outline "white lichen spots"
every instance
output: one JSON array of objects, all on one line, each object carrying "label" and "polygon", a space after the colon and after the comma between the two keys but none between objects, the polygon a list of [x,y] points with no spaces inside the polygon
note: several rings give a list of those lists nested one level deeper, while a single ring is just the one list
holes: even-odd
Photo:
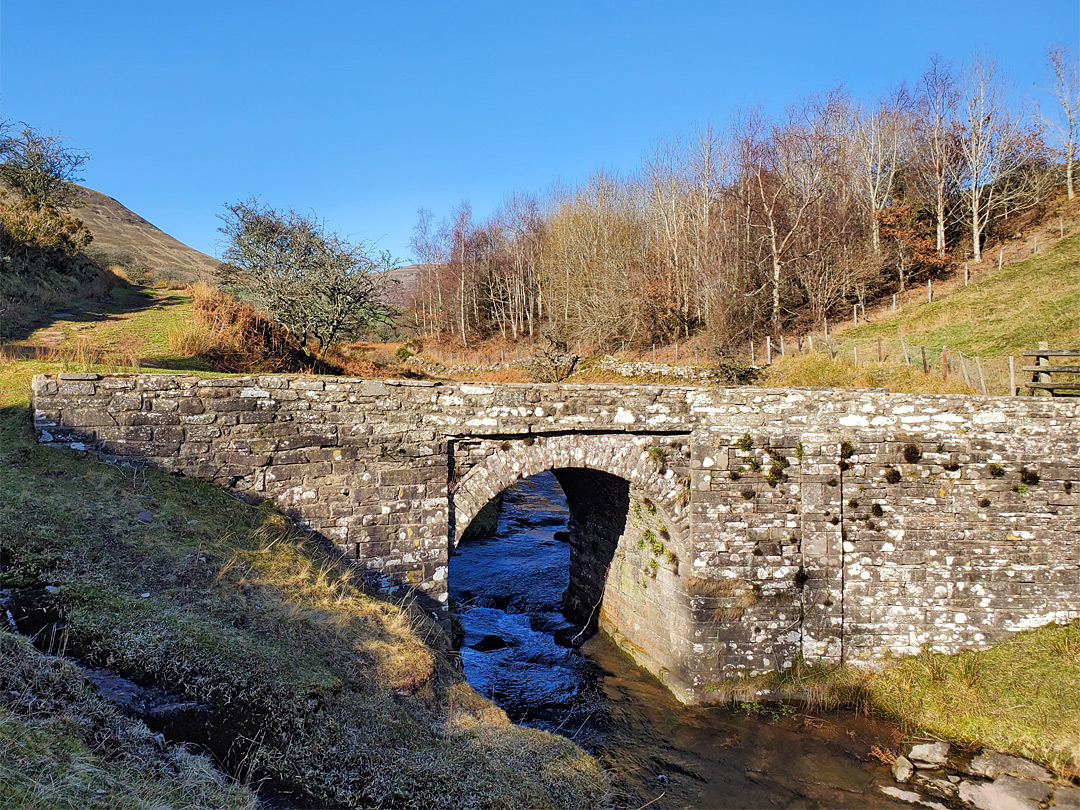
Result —
[{"label": "white lichen spots", "polygon": [[241,389],[239,396],[242,398],[269,398],[272,394],[267,390],[255,387],[246,387]]},{"label": "white lichen spots", "polygon": [[617,410],[613,420],[616,424],[630,424],[634,423],[636,418],[632,412],[620,406]]},{"label": "white lichen spots", "polygon": [[702,461],[702,467],[706,469],[711,468],[715,462],[713,458],[706,456]]},{"label": "white lichen spots", "polygon": [[842,417],[838,420],[840,424],[846,427],[865,427],[870,425],[869,420],[862,416],[853,414]]}]

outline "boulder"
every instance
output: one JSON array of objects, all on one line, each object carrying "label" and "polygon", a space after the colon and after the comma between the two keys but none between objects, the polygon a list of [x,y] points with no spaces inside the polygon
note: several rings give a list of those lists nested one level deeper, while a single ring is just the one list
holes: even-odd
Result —
[{"label": "boulder", "polygon": [[940,803],[927,799],[920,794],[910,790],[906,790],[889,786],[880,788],[882,793],[893,798],[912,804],[916,804],[931,808],[931,810],[949,810],[946,806]]},{"label": "boulder", "polygon": [[950,746],[947,742],[937,741],[938,742],[914,745],[907,756],[916,768],[938,768],[944,766],[948,757]]},{"label": "boulder", "polygon": [[974,775],[987,777],[992,779],[1003,775],[1049,782],[1053,781],[1053,775],[1045,768],[1032,761],[1019,757],[1009,755],[988,749],[984,749],[981,753],[974,758],[969,765],[968,772]]},{"label": "boulder", "polygon": [[1048,801],[1052,791],[1051,786],[1038,781],[1019,779],[1011,776],[1003,775],[990,782],[979,783],[965,780],[960,784],[959,795],[961,799],[973,805],[979,810],[1038,810],[1040,803]]},{"label": "boulder", "polygon": [[892,773],[896,781],[900,783],[904,783],[910,780],[914,772],[914,768],[910,760],[902,755],[897,757],[892,766]]},{"label": "boulder", "polygon": [[472,649],[481,652],[489,652],[505,648],[510,646],[506,640],[496,635],[485,635],[476,644],[470,645]]},{"label": "boulder", "polygon": [[1080,788],[1070,785],[1061,785],[1056,788],[1053,795],[1052,807],[1058,810],[1080,810]]}]

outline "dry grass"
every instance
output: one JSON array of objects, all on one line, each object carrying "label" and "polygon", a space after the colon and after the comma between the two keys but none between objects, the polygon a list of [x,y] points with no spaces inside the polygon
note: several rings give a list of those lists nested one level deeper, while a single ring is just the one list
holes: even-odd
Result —
[{"label": "dry grass", "polygon": [[242,373],[311,371],[314,362],[293,337],[249,305],[238,301],[202,282],[191,288],[194,320],[176,325],[169,332],[169,347],[177,354],[204,359],[213,370]]},{"label": "dry grass", "polygon": [[770,387],[880,388],[899,393],[974,393],[975,389],[964,384],[957,374],[944,381],[941,374],[924,374],[920,368],[895,362],[871,363],[855,367],[851,361],[844,359],[832,360],[822,354],[783,357],[768,367],[762,385]]}]

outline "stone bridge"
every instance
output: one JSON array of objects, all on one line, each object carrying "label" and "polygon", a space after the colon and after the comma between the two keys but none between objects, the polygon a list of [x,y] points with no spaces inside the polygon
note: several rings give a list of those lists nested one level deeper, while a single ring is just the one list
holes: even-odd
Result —
[{"label": "stone bridge", "polygon": [[596,622],[686,702],[706,700],[708,685],[736,674],[786,668],[797,660],[860,661],[916,652],[923,644],[945,652],[980,647],[1023,628],[1080,617],[1080,400],[889,394],[885,392],[620,385],[499,385],[287,376],[200,378],[194,376],[61,374],[34,378],[34,423],[40,441],[214,480],[252,499],[267,498],[333,544],[387,592],[414,591],[433,612],[446,617],[448,559],[462,533],[483,506],[520,478],[551,469],[570,503],[571,567],[566,607],[583,620]]}]

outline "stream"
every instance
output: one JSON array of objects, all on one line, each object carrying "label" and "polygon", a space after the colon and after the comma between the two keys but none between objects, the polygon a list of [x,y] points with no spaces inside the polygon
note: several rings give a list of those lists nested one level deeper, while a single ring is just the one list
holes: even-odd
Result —
[{"label": "stream", "polygon": [[872,745],[897,749],[898,731],[886,724],[850,712],[804,713],[791,707],[731,708],[688,708],[678,703],[656,680],[636,666],[600,633],[587,640],[560,612],[562,594],[568,584],[569,544],[556,538],[569,518],[564,496],[554,476],[547,472],[521,481],[506,491],[494,537],[462,541],[450,562],[450,595],[465,633],[460,652],[469,684],[503,708],[514,722],[566,735],[602,760],[612,773],[617,807],[683,808],[834,807],[886,808],[909,807],[880,794],[878,786],[893,785],[888,767],[868,757]]}]

